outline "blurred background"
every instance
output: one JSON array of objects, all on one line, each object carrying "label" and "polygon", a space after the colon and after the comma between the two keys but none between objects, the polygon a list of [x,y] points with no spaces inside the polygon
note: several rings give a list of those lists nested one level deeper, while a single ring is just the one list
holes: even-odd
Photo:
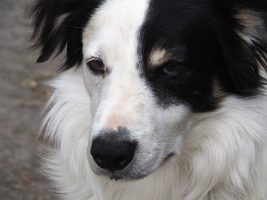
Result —
[{"label": "blurred background", "polygon": [[54,75],[57,68],[50,63],[45,65],[35,64],[35,60],[37,57],[37,53],[30,49],[30,37],[31,29],[29,25],[29,21],[26,17],[29,6],[32,0],[0,0],[0,96],[0,200],[43,200],[54,199],[49,194],[46,184],[45,178],[39,175],[38,168],[39,163],[38,154],[40,146],[36,138],[40,123],[40,112],[49,95],[48,89],[42,86],[44,81],[51,78]]}]

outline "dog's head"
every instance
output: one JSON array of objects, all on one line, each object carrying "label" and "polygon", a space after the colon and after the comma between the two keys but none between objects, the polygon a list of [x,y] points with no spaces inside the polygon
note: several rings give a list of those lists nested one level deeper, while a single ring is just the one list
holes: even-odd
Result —
[{"label": "dog's head", "polygon": [[264,10],[267,10],[267,4],[260,0],[251,1],[227,0],[96,0],[39,0],[34,7],[35,18],[34,23],[35,29],[34,36],[37,40],[36,45],[43,47],[38,61],[43,62],[49,59],[54,53],[60,54],[66,48],[66,61],[62,69],[67,69],[77,66],[83,69],[84,83],[91,100],[92,127],[88,132],[90,139],[88,147],[88,156],[90,165],[94,172],[114,178],[135,179],[143,177],[151,173],[161,166],[168,158],[179,153],[190,126],[192,113],[210,112],[220,107],[220,103],[226,95],[235,95],[241,98],[258,94],[263,83],[259,68],[266,66],[265,54],[266,48],[264,35],[265,31]]}]

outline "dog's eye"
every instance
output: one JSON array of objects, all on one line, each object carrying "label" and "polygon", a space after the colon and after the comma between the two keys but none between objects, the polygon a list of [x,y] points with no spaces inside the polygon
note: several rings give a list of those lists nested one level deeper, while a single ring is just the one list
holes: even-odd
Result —
[{"label": "dog's eye", "polygon": [[172,77],[178,75],[181,71],[183,67],[180,63],[177,63],[171,62],[166,64],[165,64],[162,69],[162,73],[165,75]]},{"label": "dog's eye", "polygon": [[106,72],[106,68],[103,62],[98,58],[92,58],[87,61],[87,65],[90,70],[96,74],[104,74]]},{"label": "dog's eye", "polygon": [[168,65],[164,67],[163,68],[163,73],[169,76],[175,76],[176,75],[176,71],[177,71],[175,66],[172,66]]}]

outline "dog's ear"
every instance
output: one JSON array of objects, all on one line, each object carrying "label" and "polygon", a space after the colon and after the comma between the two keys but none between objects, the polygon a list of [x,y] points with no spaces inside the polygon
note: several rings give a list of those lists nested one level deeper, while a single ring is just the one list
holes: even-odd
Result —
[{"label": "dog's ear", "polygon": [[222,31],[218,35],[221,50],[223,55],[222,60],[225,62],[218,73],[221,84],[230,92],[239,95],[252,95],[257,94],[258,90],[265,82],[264,78],[261,75],[261,71],[267,68],[267,59],[266,55],[267,51],[266,36],[267,32],[266,25],[267,0],[231,0],[230,4],[232,4],[230,13],[232,15],[227,17],[227,22],[218,28]]},{"label": "dog's ear", "polygon": [[33,34],[33,39],[35,42],[34,47],[41,47],[41,52],[37,62],[44,62],[48,60],[53,54],[58,55],[66,48],[66,59],[63,68],[66,69],[70,68],[81,63],[83,58],[82,51],[82,38],[83,28],[87,23],[91,14],[98,5],[101,0],[37,0],[33,6],[32,11],[34,31]]}]

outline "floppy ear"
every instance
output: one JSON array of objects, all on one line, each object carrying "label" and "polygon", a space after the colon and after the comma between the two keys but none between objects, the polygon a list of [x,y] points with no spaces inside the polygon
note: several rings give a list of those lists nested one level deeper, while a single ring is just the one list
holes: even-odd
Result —
[{"label": "floppy ear", "polygon": [[227,91],[239,95],[243,95],[245,96],[257,94],[261,86],[265,84],[265,80],[261,75],[261,71],[267,69],[267,59],[266,55],[267,51],[266,36],[267,32],[266,25],[267,0],[231,0],[232,8],[231,15],[228,19],[227,23],[220,27],[222,31],[218,37],[223,56],[222,60],[225,62],[223,66],[218,72],[220,81]]},{"label": "floppy ear", "polygon": [[34,47],[41,47],[41,52],[37,62],[46,62],[55,52],[55,56],[59,55],[66,47],[66,59],[63,68],[66,69],[70,68],[81,63],[83,58],[82,51],[82,37],[83,29],[87,23],[91,14],[98,5],[101,0],[37,0],[34,5],[32,9],[34,31],[33,34],[33,38],[35,41]]}]

